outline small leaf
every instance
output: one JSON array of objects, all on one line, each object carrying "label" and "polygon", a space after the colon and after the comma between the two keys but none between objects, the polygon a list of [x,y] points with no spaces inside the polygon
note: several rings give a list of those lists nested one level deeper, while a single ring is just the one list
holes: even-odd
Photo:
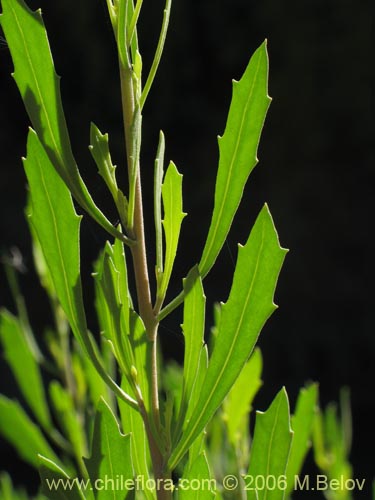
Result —
[{"label": "small leaf", "polygon": [[[206,456],[202,452],[194,462],[190,468],[186,465],[184,473],[180,482],[180,486],[178,490],[179,494],[179,500],[210,500],[216,498],[216,481],[212,478]],[[190,488],[186,488],[187,485],[195,486]],[[200,485],[200,489],[196,489],[196,485]]]},{"label": "small leaf", "polygon": [[294,434],[287,467],[287,488],[286,492],[289,493],[293,490],[295,477],[300,473],[304,459],[311,445],[310,440],[314,418],[317,408],[318,387],[317,384],[313,384],[306,388],[302,388],[298,397],[295,414],[292,417],[291,421]]},{"label": "small leaf", "polygon": [[268,60],[266,48],[266,42],[264,42],[253,55],[243,76],[239,82],[233,81],[233,95],[224,136],[219,138],[220,157],[216,183],[214,208],[211,223],[199,267],[201,275],[205,277],[214,264],[227,236],[242,196],[244,187],[249,175],[257,163],[257,149],[261,132],[270,101],[267,91],[268,73]]},{"label": "small leaf", "polygon": [[52,164],[66,184],[76,200],[100,225],[115,237],[124,239],[123,235],[118,232],[94,203],[80,174],[72,152],[71,146],[60,94],[60,79],[56,74],[45,27],[43,21],[40,10],[34,12],[29,9],[23,0],[2,0],[3,14],[1,18],[1,24],[3,28],[15,67],[14,76],[32,124]]},{"label": "small leaf", "polygon": [[83,492],[84,491],[89,488],[88,482],[85,480],[81,480],[72,477],[59,465],[53,461],[39,454],[39,473],[41,480],[41,492],[50,500],[84,500],[92,496],[86,497]]},{"label": "small leaf", "polygon": [[[266,412],[257,412],[255,428],[250,457],[250,462],[248,471],[248,475],[256,478],[262,476],[265,480],[264,488],[256,490],[247,490],[247,500],[280,500],[284,499],[285,493],[285,483],[281,484],[280,481],[284,478],[293,435],[290,425],[289,407],[288,398],[285,389],[282,388]],[[269,477],[275,478],[276,484],[272,481],[268,482]]]},{"label": "small leaf", "polygon": [[156,242],[156,271],[157,279],[159,279],[163,270],[163,247],[162,224],[161,199],[162,194],[161,193],[162,184],[164,173],[165,139],[162,130],[160,132],[158,146],[154,169],[154,218]]},{"label": "small leaf", "polygon": [[164,210],[164,217],[163,224],[165,236],[165,243],[166,247],[164,267],[162,278],[158,292],[158,298],[164,298],[172,272],[174,262],[176,255],[182,221],[186,214],[182,210],[182,178],[173,162],[171,162],[168,167],[162,187],[162,194]]},{"label": "small leaf", "polygon": [[245,247],[240,247],[233,282],[228,302],[223,305],[218,330],[218,334],[204,381],[201,388],[199,401],[194,409],[190,422],[170,459],[170,465],[176,465],[194,439],[204,428],[206,424],[220,405],[236,380],[250,355],[256,342],[261,329],[276,307],[272,300],[277,280],[286,251],[280,247],[276,231],[267,205],[260,212]]},{"label": "small leaf", "polygon": [[0,432],[6,440],[12,444],[22,459],[34,467],[38,467],[38,454],[42,454],[49,457],[58,462],[60,462],[41,432],[38,426],[33,423],[18,402],[9,399],[0,394]]},{"label": "small leaf", "polygon": [[116,166],[113,165],[109,149],[108,133],[102,134],[98,128],[94,123],[91,123],[90,132],[90,144],[89,149],[98,167],[99,173],[102,177],[107,185],[113,196],[116,197],[117,189],[117,183],[115,174]]},{"label": "small leaf", "polygon": [[[94,428],[92,440],[91,455],[89,459],[84,459],[92,484],[98,479],[112,478],[121,477],[124,482],[128,479],[133,479],[133,467],[131,458],[130,443],[130,435],[122,435],[115,417],[107,404],[102,400],[100,400],[95,418]],[[124,500],[127,496],[123,491],[108,489],[103,489],[96,491],[96,499],[101,500]]]},{"label": "small leaf", "polygon": [[51,420],[46,398],[41,374],[39,366],[30,350],[21,325],[20,321],[6,310],[0,311],[0,338],[4,347],[4,356],[14,375],[25,399],[40,423],[46,429],[51,428]]}]

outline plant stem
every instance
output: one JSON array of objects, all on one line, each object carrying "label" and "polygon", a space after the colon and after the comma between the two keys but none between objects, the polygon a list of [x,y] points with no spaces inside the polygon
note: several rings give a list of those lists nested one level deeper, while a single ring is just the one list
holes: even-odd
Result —
[{"label": "plant stem", "polygon": [[[152,344],[151,379],[151,407],[150,415],[144,407],[140,408],[147,432],[153,466],[154,478],[162,481],[166,479],[166,471],[164,471],[164,457],[154,438],[153,432],[161,432],[158,390],[157,347],[157,339],[158,323],[157,316],[153,311],[148,270],[144,228],[142,190],[139,161],[134,165],[132,146],[134,142],[132,135],[135,131],[133,126],[135,112],[134,83],[132,77],[132,68],[124,67],[120,64],[121,89],[125,138],[127,158],[129,183],[134,173],[131,169],[135,167],[135,191],[133,224],[127,230],[136,243],[131,248],[136,286],[139,314],[144,323],[148,339]],[[167,500],[171,499],[171,493],[162,487],[157,493],[158,500]],[[149,419],[151,415],[151,426]]]}]

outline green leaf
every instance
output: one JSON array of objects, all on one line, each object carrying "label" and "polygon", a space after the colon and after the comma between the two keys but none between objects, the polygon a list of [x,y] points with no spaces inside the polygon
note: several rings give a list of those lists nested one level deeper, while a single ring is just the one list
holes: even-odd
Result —
[{"label": "green leaf", "polygon": [[58,462],[58,459],[41,432],[38,426],[33,423],[17,401],[13,401],[0,394],[0,432],[6,440],[12,444],[22,459],[34,467],[38,467],[38,460],[37,455],[42,454],[49,457]]},{"label": "green leaf", "polygon": [[171,162],[167,170],[162,187],[162,194],[164,210],[164,217],[163,224],[165,236],[165,242],[166,248],[163,274],[158,292],[158,297],[163,299],[165,295],[172,272],[174,262],[176,255],[180,232],[182,221],[186,214],[182,210],[182,176],[178,171],[174,163]]},{"label": "green leaf", "polygon": [[[201,350],[198,370],[196,380],[193,389],[189,406],[185,417],[184,425],[185,429],[189,422],[194,408],[199,399],[200,393],[200,389],[202,386],[207,371],[208,363],[208,352],[207,345],[204,345]],[[191,467],[193,463],[204,450],[205,438],[205,430],[203,430],[193,442],[189,448],[188,453],[188,460]]]},{"label": "green leaf", "polygon": [[40,11],[32,12],[22,0],[2,0],[3,13],[1,17],[1,24],[3,28],[15,67],[14,76],[31,121],[48,156],[54,167],[69,188],[72,194],[77,201],[99,224],[115,237],[124,239],[123,235],[117,231],[94,203],[79,173],[72,151],[60,94],[60,80],[55,71],[46,31]]},{"label": "green leaf", "polygon": [[49,390],[50,396],[54,407],[57,419],[64,430],[67,437],[73,448],[75,455],[79,461],[83,455],[86,455],[86,439],[81,424],[80,419],[75,410],[74,402],[71,395],[63,388],[59,382],[54,380],[50,383]]},{"label": "green leaf", "polygon": [[185,342],[184,361],[184,373],[182,399],[181,414],[183,417],[190,403],[193,389],[197,376],[202,348],[204,341],[205,313],[205,297],[202,283],[197,266],[189,272],[187,277],[183,282],[185,296],[184,305],[184,316],[183,329]]},{"label": "green leaf", "polygon": [[112,163],[109,147],[108,133],[102,134],[98,128],[94,123],[91,123],[90,132],[90,144],[89,149],[98,167],[99,174],[101,175],[111,193],[119,212],[122,221],[126,221],[127,217],[127,213],[128,203],[126,198],[122,191],[118,188],[115,174],[116,168]]},{"label": "green leaf", "polygon": [[233,81],[233,95],[224,135],[219,140],[220,158],[216,182],[214,208],[211,223],[199,267],[202,277],[206,276],[214,264],[226,238],[242,196],[244,187],[249,175],[257,163],[257,150],[261,132],[269,105],[271,100],[267,94],[268,74],[268,60],[266,48],[266,42],[264,42],[253,55],[243,76],[239,82]]},{"label": "green leaf", "polygon": [[249,423],[252,402],[255,396],[262,384],[261,376],[262,368],[262,358],[260,350],[256,348],[241,372],[223,403],[223,413],[222,417],[226,426],[229,441],[232,445],[235,451],[238,468],[243,471],[247,466],[250,446]]},{"label": "green leaf", "polygon": [[[254,478],[263,477],[265,485],[259,485],[259,489],[247,490],[247,500],[280,500],[284,498],[285,492],[286,481],[284,482],[286,468],[293,436],[293,432],[290,427],[289,405],[286,390],[282,388],[266,412],[257,412],[255,428],[250,457],[250,462],[248,471],[248,475]],[[271,481],[267,478],[275,478],[276,484]]]},{"label": "green leaf", "polygon": [[162,131],[160,131],[158,146],[154,169],[154,219],[156,243],[156,271],[157,279],[159,279],[163,270],[163,247],[162,224],[161,197],[162,196],[161,191],[164,172],[165,139]]},{"label": "green leaf", "polygon": [[130,318],[130,339],[135,358],[135,362],[136,374],[133,370],[133,376],[137,385],[139,386],[145,407],[147,411],[151,411],[151,388],[150,384],[151,378],[151,368],[152,364],[151,360],[152,352],[152,344],[148,339],[145,327],[141,318],[135,311],[131,311]]},{"label": "green leaf", "polygon": [[[133,479],[133,467],[131,458],[130,441],[130,435],[125,436],[121,434],[117,420],[104,400],[100,400],[95,418],[94,429],[92,440],[91,455],[89,459],[85,459],[86,466],[92,483],[99,479],[111,478],[115,481],[120,476],[124,482],[128,479]],[[123,500],[128,496],[122,491],[113,489],[102,489],[96,491],[95,499],[102,500]]]},{"label": "green leaf", "polygon": [[71,196],[68,189],[54,169],[41,144],[35,132],[31,129],[28,136],[27,155],[24,165],[30,188],[31,198],[31,221],[38,238],[56,290],[56,294],[67,317],[74,334],[80,343],[82,348],[88,355],[100,375],[116,394],[135,405],[135,401],[127,395],[123,393],[103,368],[88,331],[83,303],[80,275],[79,232],[80,219],[75,212]]},{"label": "green leaf", "polygon": [[295,477],[300,473],[304,459],[311,445],[310,440],[314,418],[317,408],[318,387],[317,384],[313,384],[306,388],[302,388],[297,401],[295,414],[292,416],[291,423],[294,434],[286,472],[287,476],[287,482],[288,486],[286,492],[289,493],[293,490]]},{"label": "green leaf", "polygon": [[245,247],[240,247],[233,282],[228,302],[223,305],[218,330],[219,331],[204,381],[201,388],[199,401],[194,409],[191,419],[178,445],[171,456],[170,465],[176,465],[197,435],[202,431],[209,420],[222,402],[236,380],[253,349],[261,329],[276,307],[272,300],[277,280],[286,251],[280,247],[276,231],[267,205],[260,212]]},{"label": "green leaf", "polygon": [[4,356],[13,373],[25,399],[43,428],[47,429],[51,429],[51,420],[39,366],[31,352],[21,325],[19,320],[6,310],[0,311],[0,338],[4,347]]},{"label": "green leaf", "polygon": [[51,460],[39,454],[38,460],[39,464],[39,473],[41,480],[41,492],[50,500],[84,500],[92,496],[86,497],[83,492],[90,487],[87,481],[72,477],[62,467]]},{"label": "green leaf", "polygon": [[[134,476],[137,477],[139,476],[144,478],[144,482],[150,479],[149,465],[150,461],[150,455],[147,440],[145,428],[141,414],[129,405],[119,400],[119,407],[123,432],[130,435],[132,461],[134,469]],[[140,496],[140,500],[145,497],[148,500],[156,500],[156,493],[154,489],[149,488],[145,488],[143,492],[139,491],[136,494]],[[129,383],[124,376],[122,382],[122,387],[125,392],[129,392],[130,388]]]},{"label": "green leaf", "polygon": [[[179,484],[178,495],[179,500],[210,500],[216,497],[215,491],[216,489],[216,481],[212,478],[206,456],[202,452],[190,468],[186,466],[182,479]],[[197,485],[201,485],[199,489],[197,489]],[[190,484],[191,488],[187,488]]]},{"label": "green leaf", "polygon": [[116,247],[118,254],[116,258],[118,265],[122,266],[121,274],[116,268],[114,263],[115,257],[114,248],[107,242],[101,258],[97,263],[95,277],[97,284],[98,301],[100,302],[101,319],[105,337],[111,342],[115,356],[123,373],[130,377],[131,368],[134,364],[134,357],[129,339],[129,302],[127,292],[127,277],[123,250],[121,242],[119,242],[120,247]]},{"label": "green leaf", "polygon": [[68,190],[53,168],[35,132],[31,129],[28,136],[27,155],[24,165],[30,188],[31,198],[31,210],[30,219],[38,238],[52,278],[57,295],[75,335],[83,344],[82,335],[87,329],[82,297],[82,291],[80,277],[79,234],[80,218],[76,214],[70,194]]}]

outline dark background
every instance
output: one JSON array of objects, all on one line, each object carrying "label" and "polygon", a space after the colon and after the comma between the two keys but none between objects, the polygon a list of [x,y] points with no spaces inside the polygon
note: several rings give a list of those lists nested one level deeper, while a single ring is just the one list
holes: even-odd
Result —
[{"label": "dark background", "polygon": [[[279,309],[264,328],[260,342],[264,357],[264,384],[255,406],[264,410],[282,385],[286,385],[293,409],[299,387],[309,380],[319,380],[322,406],[338,398],[342,385],[351,389],[354,426],[352,460],[355,478],[366,478],[368,498],[370,482],[374,474],[374,362],[375,350],[372,278],[374,247],[372,235],[374,182],[372,135],[370,125],[372,118],[373,15],[371,1],[337,0],[292,1],[206,0],[174,0],[170,31],[160,71],[144,111],[144,131],[142,160],[146,213],[151,215],[153,162],[160,127],[166,132],[167,159],[173,159],[184,176],[184,209],[190,214],[183,224],[183,238],[174,276],[176,292],[185,273],[200,257],[212,210],[214,180],[218,156],[216,136],[222,133],[231,96],[231,78],[240,78],[252,53],[267,37],[270,57],[270,94],[273,98],[258,153],[260,163],[252,174],[234,226],[215,269],[205,284],[209,304],[227,298],[238,241],[243,243],[264,201],[268,202],[283,246],[290,248],[276,292]],[[111,150],[119,171],[124,170],[121,119],[115,48],[104,0],[51,2],[42,0],[29,2],[30,7],[42,7],[58,72],[62,77],[62,93],[74,151],[84,177],[94,197],[113,221],[117,218],[88,151],[90,119],[110,135]],[[21,278],[37,333],[46,320],[43,293],[36,288],[31,263],[29,236],[23,214],[26,184],[20,158],[24,154],[28,121],[15,85],[10,76],[12,65],[7,47],[0,46],[0,204],[1,251],[18,246],[30,271]],[[157,37],[163,4],[160,0],[145,1],[141,24],[141,45],[146,73]],[[82,259],[92,263],[105,236],[90,220],[82,226]],[[183,349],[176,324],[169,323],[161,333],[168,356]],[[10,469],[19,479],[24,469],[5,444],[1,467]],[[11,377],[2,365],[1,389],[8,394],[12,393]],[[13,307],[1,274],[0,304]],[[89,283],[90,266],[83,268],[83,279]],[[146,225],[152,229],[151,216]]]}]

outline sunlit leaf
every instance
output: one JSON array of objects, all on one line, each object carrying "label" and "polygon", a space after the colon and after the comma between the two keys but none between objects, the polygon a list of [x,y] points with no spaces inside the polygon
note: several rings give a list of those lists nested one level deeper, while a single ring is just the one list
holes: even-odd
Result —
[{"label": "sunlit leaf", "polygon": [[289,404],[287,395],[284,388],[279,392],[266,412],[257,412],[254,434],[251,450],[248,476],[255,478],[262,477],[264,481],[257,482],[254,489],[248,489],[247,494],[247,500],[280,500],[284,499],[286,486],[285,475],[293,434],[290,425]]},{"label": "sunlit leaf", "polygon": [[197,267],[195,267],[190,272],[184,282],[184,294],[185,292],[183,330],[185,342],[183,387],[181,412],[184,414],[188,406],[192,404],[191,399],[193,387],[197,377],[201,353],[204,340],[205,314],[205,297],[201,279]]},{"label": "sunlit leaf", "polygon": [[48,156],[54,167],[69,188],[72,194],[79,204],[100,224],[114,236],[125,239],[113,226],[94,203],[79,173],[72,151],[60,94],[60,80],[56,73],[45,28],[40,11],[32,12],[22,0],[2,0],[3,13],[1,18],[1,22],[13,60],[15,69],[14,76],[33,126]]},{"label": "sunlit leaf", "polygon": [[173,162],[171,162],[167,170],[162,187],[162,195],[164,210],[164,215],[163,224],[165,236],[165,260],[162,278],[158,292],[158,297],[164,298],[172,272],[174,262],[176,255],[180,232],[182,221],[186,214],[182,211],[182,178]]},{"label": "sunlit leaf", "polygon": [[228,302],[223,305],[218,330],[218,334],[205,378],[201,388],[199,401],[194,409],[189,423],[178,445],[172,454],[170,464],[176,465],[190,444],[203,429],[208,421],[222,402],[236,380],[253,349],[261,329],[276,307],[272,300],[277,280],[286,251],[280,247],[276,231],[267,206],[265,206],[260,213],[245,246],[240,247],[232,286]]},{"label": "sunlit leaf", "polygon": [[4,438],[12,444],[22,459],[34,467],[38,467],[38,454],[42,454],[54,460],[59,463],[58,459],[37,425],[33,423],[18,402],[9,399],[0,394],[0,432]]},{"label": "sunlit leaf", "polygon": [[25,399],[32,410],[35,416],[43,427],[47,429],[51,427],[51,420],[46,398],[42,379],[40,369],[29,347],[23,331],[21,322],[5,309],[0,312],[0,338],[4,348],[4,356],[11,369],[22,392]]},{"label": "sunlit leaf", "polygon": [[236,211],[240,202],[245,184],[249,175],[257,163],[257,150],[261,132],[267,111],[271,100],[267,94],[268,70],[268,58],[266,48],[266,42],[264,42],[253,55],[244,74],[239,82],[233,81],[233,95],[224,135],[219,140],[220,158],[216,183],[214,208],[211,223],[199,267],[202,277],[206,276],[214,264],[227,236]]},{"label": "sunlit leaf", "polygon": [[314,417],[317,409],[318,386],[313,384],[308,387],[301,389],[297,402],[295,412],[291,419],[291,423],[294,434],[286,472],[288,485],[287,492],[291,492],[293,490],[295,478],[300,472],[306,455],[311,445],[311,436]]}]

